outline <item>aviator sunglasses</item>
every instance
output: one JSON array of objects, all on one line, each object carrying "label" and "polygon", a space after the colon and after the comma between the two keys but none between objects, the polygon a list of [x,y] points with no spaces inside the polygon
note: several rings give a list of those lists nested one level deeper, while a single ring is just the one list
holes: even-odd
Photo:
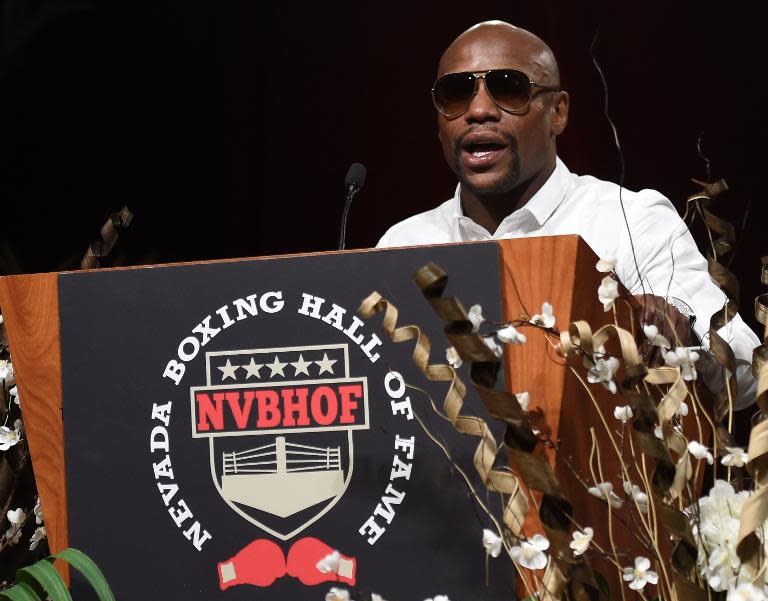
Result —
[{"label": "aviator sunglasses", "polygon": [[529,107],[533,94],[533,88],[537,88],[543,92],[560,91],[559,87],[544,85],[531,81],[528,75],[516,69],[493,69],[485,71],[450,73],[439,78],[431,90],[434,105],[439,112],[448,118],[454,118],[464,113],[477,93],[480,79],[484,79],[487,93],[496,105],[503,110],[512,113],[522,113]]}]

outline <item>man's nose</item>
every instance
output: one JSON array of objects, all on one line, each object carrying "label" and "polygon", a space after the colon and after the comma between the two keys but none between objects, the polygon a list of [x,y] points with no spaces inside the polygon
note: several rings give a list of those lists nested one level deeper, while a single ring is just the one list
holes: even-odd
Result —
[{"label": "man's nose", "polygon": [[478,82],[478,89],[471,101],[469,107],[464,116],[467,122],[475,122],[498,121],[501,119],[501,111],[493,100],[488,92],[484,78]]}]

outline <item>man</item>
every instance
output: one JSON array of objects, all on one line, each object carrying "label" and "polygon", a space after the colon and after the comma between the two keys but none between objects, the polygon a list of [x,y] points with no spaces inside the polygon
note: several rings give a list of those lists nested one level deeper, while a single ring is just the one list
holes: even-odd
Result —
[{"label": "man", "polygon": [[[694,330],[705,345],[710,316],[724,305],[726,297],[708,276],[707,264],[671,203],[655,190],[632,192],[592,177],[573,175],[556,155],[556,139],[567,126],[569,94],[561,89],[557,63],[551,49],[534,34],[506,23],[493,21],[476,25],[457,37],[440,59],[433,97],[438,113],[439,137],[446,161],[460,181],[454,197],[434,209],[412,217],[390,228],[377,244],[384,247],[566,234],[579,234],[601,258],[616,258],[615,273],[633,294],[641,295],[646,307],[663,307],[666,297],[685,314],[668,305],[667,313],[675,327],[688,323],[688,313],[695,315]],[[733,348],[738,366],[739,396],[735,407],[744,407],[754,401],[755,382],[750,373],[751,351],[760,341],[738,315],[720,334]]]}]

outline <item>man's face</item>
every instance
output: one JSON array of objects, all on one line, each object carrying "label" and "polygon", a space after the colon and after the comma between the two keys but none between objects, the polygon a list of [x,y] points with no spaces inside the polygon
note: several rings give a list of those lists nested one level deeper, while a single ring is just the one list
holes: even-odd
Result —
[{"label": "man's face", "polygon": [[[458,177],[463,187],[479,197],[503,195],[534,178],[544,171],[553,168],[556,154],[555,137],[560,131],[553,127],[553,103],[555,94],[538,92],[534,86],[532,102],[523,114],[512,114],[500,109],[489,96],[483,80],[479,80],[477,93],[466,111],[458,117],[450,119],[438,113],[439,137],[446,161]],[[552,78],[545,60],[540,60],[540,50],[527,39],[486,30],[459,40],[447,51],[440,63],[438,76],[458,72],[483,72],[491,69],[510,68],[522,71],[533,81],[547,85],[558,84]]]}]

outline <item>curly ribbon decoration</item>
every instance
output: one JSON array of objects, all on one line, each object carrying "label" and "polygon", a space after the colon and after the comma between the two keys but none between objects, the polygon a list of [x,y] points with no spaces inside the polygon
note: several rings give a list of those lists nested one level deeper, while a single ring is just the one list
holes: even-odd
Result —
[{"label": "curly ribbon decoration", "polygon": [[[757,531],[763,529],[768,517],[768,421],[764,418],[768,411],[768,348],[768,293],[758,296],[755,300],[755,314],[758,321],[764,325],[763,342],[753,353],[753,372],[758,381],[757,388],[757,403],[764,419],[752,428],[749,441],[747,470],[752,474],[755,485],[754,494],[743,504],[739,533],[739,541],[737,545],[737,552],[742,562],[751,566],[757,574],[757,578],[762,579],[765,568],[765,555],[762,549],[763,545]],[[761,281],[768,286],[768,255],[761,258],[762,264]]]},{"label": "curly ribbon decoration", "polygon": [[[605,343],[612,339],[618,342],[624,366],[624,375],[621,386],[632,407],[634,415],[631,434],[634,446],[655,462],[651,480],[651,490],[647,492],[653,495],[658,519],[676,541],[672,550],[673,584],[679,599],[705,600],[706,595],[703,589],[691,579],[697,556],[697,547],[687,516],[670,504],[682,495],[693,472],[685,437],[672,427],[673,417],[689,392],[678,368],[662,367],[649,369],[642,363],[634,338],[630,332],[613,324],[605,325],[593,333],[587,322],[578,321],[571,324],[567,331],[561,332],[561,347],[567,358],[582,355],[592,358],[596,350],[604,348]],[[633,390],[640,381],[656,386],[667,386],[666,390],[658,404],[647,394]],[[661,440],[654,435],[654,427],[659,423],[665,440]],[[678,456],[678,460],[674,462],[671,452]]]},{"label": "curly ribbon decoration", "polygon": [[[724,388],[719,392],[715,400],[715,422],[719,424],[728,414],[731,408],[729,401],[737,396],[737,389],[735,356],[730,346],[717,332],[731,321],[738,310],[740,291],[738,280],[719,260],[721,256],[732,251],[735,247],[736,235],[734,226],[712,213],[709,209],[717,197],[729,188],[723,178],[711,184],[693,179],[694,183],[702,186],[702,190],[686,199],[688,204],[693,203],[700,213],[709,232],[710,242],[707,253],[709,275],[729,299],[726,305],[711,317],[709,328],[710,351],[717,360],[728,372]],[[732,443],[730,432],[718,425],[716,443],[720,445]]]},{"label": "curly ribbon decoration", "polygon": [[[507,424],[504,440],[511,461],[528,488],[543,493],[539,514],[551,544],[550,558],[545,571],[540,599],[554,601],[560,599],[567,589],[572,598],[589,599],[598,591],[590,569],[585,559],[574,560],[570,558],[569,540],[571,506],[565,498],[553,471],[546,460],[532,453],[537,443],[527,417],[513,394],[493,389],[499,370],[499,360],[478,334],[474,333],[466,311],[458,298],[442,298],[447,281],[447,275],[435,264],[429,263],[414,274],[413,279],[438,316],[447,323],[445,333],[463,360],[471,363],[470,378],[485,406],[493,416]],[[413,355],[413,362],[429,380],[451,382],[443,401],[443,411],[457,432],[480,438],[474,457],[474,466],[487,489],[507,497],[503,513],[503,522],[514,540],[522,538],[525,517],[529,509],[528,500],[517,476],[506,469],[493,467],[497,456],[497,444],[491,431],[483,419],[461,413],[467,389],[451,366],[429,363],[431,345],[427,336],[415,325],[397,326],[398,312],[395,306],[375,292],[362,301],[358,313],[366,319],[384,310],[383,331],[396,343],[416,339]]]},{"label": "curly ribbon decoration", "polygon": [[119,211],[112,214],[100,229],[100,237],[92,243],[89,246],[81,261],[81,269],[85,270],[90,269],[97,269],[101,266],[99,259],[108,256],[112,250],[118,238],[118,229],[126,229],[130,224],[133,218],[133,215],[126,205]]}]

